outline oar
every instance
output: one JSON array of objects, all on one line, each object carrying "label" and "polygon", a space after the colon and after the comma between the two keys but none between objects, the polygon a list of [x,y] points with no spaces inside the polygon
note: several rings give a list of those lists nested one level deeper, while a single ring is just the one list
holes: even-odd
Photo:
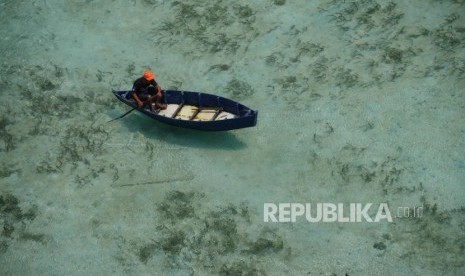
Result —
[{"label": "oar", "polygon": [[107,123],[120,119],[124,117],[136,109],[138,108],[136,107],[133,108],[124,114],[107,122]]}]

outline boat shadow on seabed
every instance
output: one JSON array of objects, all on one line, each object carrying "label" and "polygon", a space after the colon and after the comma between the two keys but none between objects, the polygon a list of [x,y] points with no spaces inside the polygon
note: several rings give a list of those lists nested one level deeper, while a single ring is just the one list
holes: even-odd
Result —
[{"label": "boat shadow on seabed", "polygon": [[[119,120],[117,122],[129,130],[128,137],[135,133],[140,133],[148,139],[162,141],[170,144],[187,147],[192,147],[210,149],[237,150],[244,149],[247,145],[234,134],[235,131],[212,132],[187,129],[177,127],[163,124],[159,122],[155,122],[149,118],[140,114],[131,114],[128,116]],[[248,130],[237,130],[243,132]]]}]

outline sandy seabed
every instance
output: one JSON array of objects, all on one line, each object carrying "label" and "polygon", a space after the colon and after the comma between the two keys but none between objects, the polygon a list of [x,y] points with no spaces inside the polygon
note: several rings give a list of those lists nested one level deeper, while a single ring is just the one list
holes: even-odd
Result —
[{"label": "sandy seabed", "polygon": [[[354,275],[465,275],[465,11],[465,1],[374,1],[295,1],[277,0],[255,1],[172,1],[150,0],[60,1],[54,0],[16,1],[1,0],[0,5],[0,79],[1,83],[0,154],[0,275]],[[260,111],[257,127],[221,133],[207,133],[165,126],[135,112],[115,122],[106,123],[129,109],[113,97],[111,89],[128,89],[146,68],[153,69],[162,88],[209,92],[236,100]],[[302,219],[294,223],[263,222],[264,203],[388,203],[394,217],[400,208],[422,209],[422,216],[395,217],[392,222],[310,223]]]}]

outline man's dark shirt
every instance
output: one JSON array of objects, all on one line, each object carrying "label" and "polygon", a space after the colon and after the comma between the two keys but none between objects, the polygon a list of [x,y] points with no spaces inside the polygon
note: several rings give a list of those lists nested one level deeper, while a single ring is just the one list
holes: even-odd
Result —
[{"label": "man's dark shirt", "polygon": [[150,81],[146,80],[144,77],[140,77],[142,78],[139,78],[134,82],[131,95],[135,92],[136,93],[139,95],[139,93],[148,93],[147,88],[151,86],[156,87],[157,87],[158,84],[157,83],[154,79]]}]

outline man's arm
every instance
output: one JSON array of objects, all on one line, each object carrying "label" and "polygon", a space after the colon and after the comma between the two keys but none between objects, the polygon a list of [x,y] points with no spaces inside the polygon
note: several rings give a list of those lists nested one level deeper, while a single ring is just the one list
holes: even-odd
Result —
[{"label": "man's arm", "polygon": [[151,84],[155,89],[156,93],[154,94],[157,94],[161,92],[161,88],[155,80],[153,80],[152,79]]},{"label": "man's arm", "polygon": [[134,100],[135,100],[137,105],[139,108],[142,107],[143,103],[139,98],[137,95],[137,94],[133,89],[132,91],[132,96]]}]

